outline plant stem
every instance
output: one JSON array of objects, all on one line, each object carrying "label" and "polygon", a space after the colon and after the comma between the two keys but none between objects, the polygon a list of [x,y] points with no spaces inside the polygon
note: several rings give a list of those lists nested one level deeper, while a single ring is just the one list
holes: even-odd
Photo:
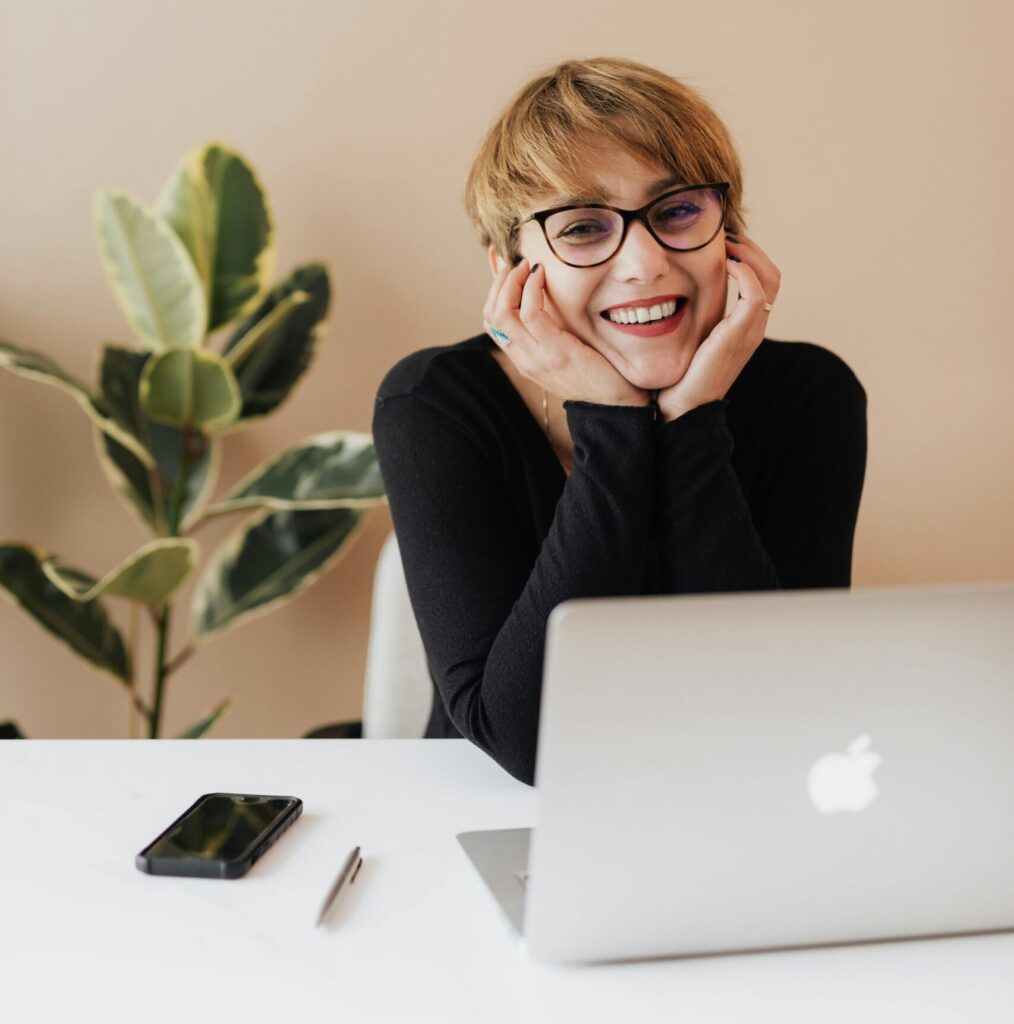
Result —
[{"label": "plant stem", "polygon": [[146,720],[150,720],[150,716],[151,712],[135,691],[132,695],[132,704],[135,710]]},{"label": "plant stem", "polygon": [[195,647],[192,643],[184,649],[166,664],[164,668],[164,675],[167,676],[176,671],[184,664],[195,651]]},{"label": "plant stem", "polygon": [[158,738],[163,698],[164,684],[167,674],[166,655],[168,640],[171,607],[168,603],[159,617],[155,671],[154,699],[149,721],[150,726],[149,733],[149,738]]},{"label": "plant stem", "polygon": [[178,536],[183,501],[186,491],[187,477],[190,464],[192,428],[186,425],[181,428],[181,445],[180,458],[171,498],[167,528],[168,535],[172,537]]},{"label": "plant stem", "polygon": [[131,675],[127,684],[128,694],[130,699],[128,709],[128,735],[130,739],[136,738],[138,731],[138,723],[137,663],[136,654],[138,646],[138,606],[135,602],[131,602],[129,612],[129,650],[133,652]]},{"label": "plant stem", "polygon": [[161,534],[166,532],[166,527],[163,508],[161,482],[157,469],[149,467],[147,471],[147,478],[153,513],[155,532]]},{"label": "plant stem", "polygon": [[[174,664],[167,664],[167,653],[172,603],[167,602],[160,613],[156,614],[157,632],[157,642],[153,704],[149,720],[149,738],[158,738],[159,734],[165,682],[171,670],[179,664],[179,658]],[[185,424],[181,429],[180,457],[170,503],[167,527],[168,536],[174,537],[179,535],[179,526],[191,457],[192,428]]]}]

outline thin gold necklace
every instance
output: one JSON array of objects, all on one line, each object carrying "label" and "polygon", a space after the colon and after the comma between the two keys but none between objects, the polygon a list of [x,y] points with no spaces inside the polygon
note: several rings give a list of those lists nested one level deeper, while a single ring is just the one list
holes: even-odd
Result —
[{"label": "thin gold necklace", "polygon": [[571,465],[569,461],[564,459],[554,443],[550,433],[548,405],[548,395],[546,389],[543,389],[542,398],[543,421],[544,431],[551,448],[563,467],[568,476],[571,470]]}]

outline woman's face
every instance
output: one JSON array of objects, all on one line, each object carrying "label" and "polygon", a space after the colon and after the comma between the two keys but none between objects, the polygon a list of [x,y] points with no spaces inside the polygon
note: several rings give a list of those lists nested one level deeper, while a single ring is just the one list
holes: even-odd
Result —
[{"label": "woman's face", "polygon": [[[697,348],[724,315],[727,296],[726,250],[723,229],[707,246],[692,252],[674,252],[659,245],[641,222],[633,221],[619,250],[608,262],[592,268],[577,268],[566,265],[552,253],[538,224],[530,221],[519,232],[519,251],[532,264],[544,264],[546,274],[547,310],[561,326],[601,353],[632,385],[647,389],[662,389],[682,379]],[[607,204],[627,209],[637,209],[656,196],[677,186],[666,169],[644,163],[613,144],[603,142],[594,148],[596,170],[591,171],[591,179],[608,193]],[[603,312],[608,309],[656,304],[683,296],[689,301],[672,328],[653,336],[638,336],[614,324]],[[565,197],[550,195],[534,209],[546,209],[567,203]]]}]

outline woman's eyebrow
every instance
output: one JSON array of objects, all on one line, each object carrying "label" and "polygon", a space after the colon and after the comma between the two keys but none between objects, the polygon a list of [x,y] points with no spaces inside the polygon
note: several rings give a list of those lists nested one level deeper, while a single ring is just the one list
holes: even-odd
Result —
[{"label": "woman's eyebrow", "polygon": [[661,179],[650,185],[644,197],[646,201],[651,199],[665,191],[685,184],[680,176],[674,175]]},{"label": "woman's eyebrow", "polygon": [[[614,200],[612,194],[603,189],[597,189],[593,187],[582,194],[573,194],[561,195],[554,206],[560,206],[579,205],[583,203],[594,203],[611,204]],[[684,184],[680,176],[669,176],[658,180],[649,185],[644,193],[644,202],[649,201],[656,196],[670,189]]]}]

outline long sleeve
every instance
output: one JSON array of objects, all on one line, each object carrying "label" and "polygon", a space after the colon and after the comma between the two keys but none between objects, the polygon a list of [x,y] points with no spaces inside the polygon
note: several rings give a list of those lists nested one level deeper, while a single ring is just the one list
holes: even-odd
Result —
[{"label": "long sleeve", "polygon": [[[792,356],[791,375],[777,365],[730,393],[731,401],[714,401],[659,427],[655,535],[664,592],[675,593],[846,586],[850,585],[853,538],[865,471],[866,447],[866,393],[845,363],[825,350],[801,343],[779,343]],[[734,445],[727,414],[746,405],[752,431],[741,430],[742,443],[755,453],[745,460],[752,469],[749,502],[734,465]]]},{"label": "long sleeve", "polygon": [[437,690],[455,727],[517,778],[533,783],[546,627],[551,609],[568,598],[640,593],[647,558],[655,450],[651,409],[567,402],[565,406],[574,445],[574,465],[533,565],[531,537],[516,495],[509,493],[494,449],[460,420],[414,391],[376,400],[373,434],[403,560],[409,593]]},{"label": "long sleeve", "polygon": [[658,428],[658,487],[656,493],[656,535],[664,593],[688,593],[775,589],[779,587],[778,573],[754,526],[749,505],[744,496],[731,461],[733,442],[724,414],[723,402],[717,401],[697,408]]}]

